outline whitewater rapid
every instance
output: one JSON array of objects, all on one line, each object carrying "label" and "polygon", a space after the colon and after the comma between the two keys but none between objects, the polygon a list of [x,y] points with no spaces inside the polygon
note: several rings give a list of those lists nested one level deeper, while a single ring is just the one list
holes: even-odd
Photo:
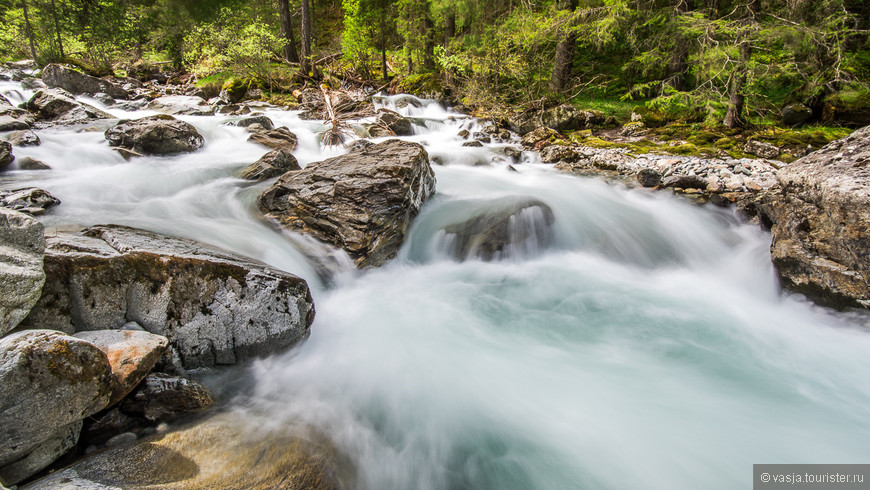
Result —
[{"label": "whitewater rapid", "polygon": [[[104,223],[122,224],[203,241],[255,258],[306,278],[312,287],[317,313],[309,340],[290,351],[234,370],[232,376],[245,381],[219,385],[225,411],[263,415],[274,425],[307,424],[326,436],[353,464],[354,488],[373,489],[628,489],[726,489],[750,487],[753,463],[866,463],[870,456],[870,321],[865,314],[832,312],[780,291],[769,258],[769,235],[726,210],[701,207],[666,195],[558,173],[527,151],[512,172],[494,144],[468,149],[457,134],[460,129],[480,130],[480,123],[425,100],[397,108],[398,96],[378,102],[414,119],[414,135],[403,138],[423,144],[437,165],[437,193],[423,208],[398,258],[382,268],[360,272],[341,270],[328,284],[288,238],[258,219],[254,199],[265,186],[238,179],[236,173],[268,150],[245,141],[244,129],[222,125],[234,116],[179,116],[204,134],[206,146],[194,154],[124,160],[109,148],[101,132],[112,122],[38,131],[42,146],[15,149],[16,157],[32,156],[52,166],[52,171],[9,171],[0,175],[0,188],[41,187],[63,201],[42,218],[48,230]],[[444,248],[443,227],[466,220],[493,203],[532,198],[546,203],[553,211],[553,240],[548,246],[490,262],[452,259]],[[286,125],[300,138],[296,156],[303,165],[348,151],[318,145],[321,122],[301,120],[295,111],[266,110],[276,126]],[[12,82],[0,82],[0,89],[16,103],[31,95]],[[118,111],[87,100],[122,119],[150,113]]]}]

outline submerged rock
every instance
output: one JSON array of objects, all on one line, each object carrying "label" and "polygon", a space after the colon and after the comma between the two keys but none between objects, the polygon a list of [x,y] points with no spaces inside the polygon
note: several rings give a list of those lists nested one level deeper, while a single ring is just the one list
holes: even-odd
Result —
[{"label": "submerged rock", "polygon": [[782,191],[766,195],[760,211],[772,225],[773,240],[771,251],[773,262],[784,286],[802,293],[824,304],[835,306],[856,306],[870,308],[870,179],[870,127],[865,127],[779,170],[777,174]]},{"label": "submerged rock", "polygon": [[11,209],[35,216],[44,214],[46,210],[61,203],[61,201],[42,189],[34,188],[28,188],[5,191],[0,190],[0,207]]},{"label": "submerged rock", "polygon": [[149,332],[169,338],[171,354],[184,369],[236,363],[249,358],[282,351],[297,343],[307,335],[314,316],[314,308],[307,283],[301,278],[270,267],[258,261],[190,240],[170,237],[126,227],[110,225],[93,227],[79,233],[59,233],[48,238],[45,267],[48,279],[40,300],[27,319],[27,323],[71,333],[79,331],[118,329],[133,320]]},{"label": "submerged rock", "polygon": [[116,126],[108,129],[105,133],[106,138],[112,146],[123,147],[144,154],[163,155],[196,151],[204,145],[204,139],[192,125],[168,115],[155,115],[133,120],[120,121]]},{"label": "submerged rock", "polygon": [[39,299],[45,279],[43,268],[43,260],[45,245],[43,226],[40,222],[26,214],[0,207],[0,337],[15,328],[26,316]]},{"label": "submerged rock", "polygon": [[110,367],[104,353],[89,343],[51,330],[26,330],[0,339],[0,414],[0,463],[0,480],[8,484],[14,484],[42,469],[61,455],[77,441],[82,419],[103,409],[109,400],[111,389]]},{"label": "submerged rock", "polygon": [[55,64],[49,64],[42,71],[41,79],[50,87],[58,87],[68,91],[74,94],[85,94],[93,96],[99,93],[107,94],[113,98],[118,99],[126,99],[129,95],[127,91],[120,87],[112,83],[80,72],[72,68],[63,65]]},{"label": "submerged rock", "polygon": [[267,129],[256,132],[249,137],[248,141],[260,144],[273,149],[280,150],[291,153],[296,149],[297,143],[297,138],[295,134],[290,131],[286,126],[274,129]]},{"label": "submerged rock", "polygon": [[382,143],[367,145],[352,153],[310,164],[301,170],[284,175],[259,197],[258,204],[266,219],[287,230],[308,234],[320,240],[346,250],[358,267],[379,266],[395,256],[423,202],[435,192],[435,178],[429,163],[428,155],[421,145],[397,140],[390,140]]},{"label": "submerged rock", "polygon": [[250,165],[243,170],[240,177],[247,180],[260,181],[279,176],[289,171],[300,170],[301,168],[296,159],[292,154],[284,150],[274,150],[267,153],[256,162]]},{"label": "submerged rock", "polygon": [[41,142],[38,136],[32,131],[28,129],[25,130],[13,131],[8,136],[6,140],[14,146],[26,147],[29,146],[39,146]]},{"label": "submerged rock", "polygon": [[146,109],[155,111],[170,115],[213,115],[213,108],[207,102],[200,97],[183,95],[166,95],[154,99],[147,103]]},{"label": "submerged rock", "polygon": [[506,258],[528,256],[549,246],[553,238],[552,225],[555,219],[551,208],[546,204],[536,199],[524,199],[508,198],[492,203],[488,203],[488,208],[462,223],[450,225],[444,228],[446,247],[453,257],[462,260],[477,258],[487,261]]},{"label": "submerged rock", "polygon": [[278,428],[269,420],[249,415],[243,418],[232,414],[220,414],[170,433],[147,438],[130,445],[112,448],[92,455],[70,467],[25,486],[22,490],[51,490],[141,488],[176,490],[246,489],[255,490],[281,489],[286,490],[337,490],[349,486],[352,474],[340,453],[320,437],[300,429]]},{"label": "submerged rock", "polygon": [[15,158],[12,152],[12,144],[8,142],[4,141],[0,141],[0,171],[5,170],[15,159]]},{"label": "submerged rock", "polygon": [[107,406],[111,406],[119,401],[139,384],[151,370],[168,346],[168,339],[162,336],[152,334],[144,331],[126,330],[102,330],[75,333],[74,337],[87,341],[96,346],[106,354],[112,371],[112,394]]},{"label": "submerged rock", "polygon": [[121,406],[121,412],[142,417],[152,422],[167,422],[175,420],[184,415],[198,412],[210,406],[214,403],[212,395],[204,386],[190,379],[168,375],[163,373],[150,373],[131,395],[124,400]]}]

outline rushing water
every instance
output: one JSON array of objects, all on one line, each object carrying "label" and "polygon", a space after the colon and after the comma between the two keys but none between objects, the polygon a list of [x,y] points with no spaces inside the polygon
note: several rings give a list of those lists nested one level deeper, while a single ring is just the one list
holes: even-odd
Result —
[{"label": "rushing water", "polygon": [[[456,131],[478,124],[427,102],[397,110],[415,118],[415,136],[445,166],[436,166],[437,194],[427,202],[398,258],[381,269],[339,275],[327,286],[289,239],[258,220],[253,202],[266,183],[253,185],[233,175],[267,150],[247,142],[242,129],[221,125],[233,116],[183,117],[206,137],[205,149],[190,155],[139,158],[128,163],[108,148],[101,131],[105,126],[40,130],[41,147],[15,149],[16,157],[31,156],[52,165],[53,171],[7,171],[0,183],[5,188],[29,185],[45,188],[64,202],[42,219],[49,226],[119,223],[201,240],[248,255],[307,278],[313,289],[318,312],[309,340],[293,350],[243,367],[246,389],[228,390],[230,410],[266,414],[275,426],[302,423],[319,428],[354,464],[357,489],[569,489],[725,489],[750,487],[753,463],[866,463],[870,457],[870,341],[867,316],[831,312],[779,292],[769,258],[769,235],[721,210],[703,208],[663,195],[555,173],[528,153],[513,173],[498,156],[498,144],[466,149]],[[496,204],[537,198],[553,210],[552,239],[546,247],[525,246],[499,261],[455,260],[447,253],[444,229]],[[345,151],[319,148],[317,134],[325,126],[272,109],[266,114],[299,135],[298,159],[302,165]],[[119,117],[144,116],[107,109]],[[8,82],[0,90],[21,89]],[[394,108],[395,97],[381,102]]]}]

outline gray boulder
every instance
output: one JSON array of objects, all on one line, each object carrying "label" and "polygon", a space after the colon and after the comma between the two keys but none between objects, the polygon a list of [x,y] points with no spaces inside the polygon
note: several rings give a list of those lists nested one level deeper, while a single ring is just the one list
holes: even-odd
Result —
[{"label": "gray boulder", "polygon": [[[285,127],[281,127],[269,130],[269,129],[256,132],[249,137],[248,141],[260,144],[272,149],[281,150],[291,153],[296,149],[297,143],[297,136]],[[253,123],[250,127],[249,128],[253,127]]]},{"label": "gray boulder", "polygon": [[45,244],[42,224],[26,214],[0,207],[0,337],[15,328],[26,316],[39,299],[45,278],[43,267],[43,259]]},{"label": "gray boulder", "polygon": [[15,107],[10,104],[5,98],[0,101],[0,132],[29,129],[36,120],[35,116],[26,110],[21,108]]},{"label": "gray boulder", "polygon": [[259,124],[266,130],[272,130],[274,127],[272,120],[266,116],[262,115],[260,116],[256,116],[248,117],[235,121],[228,123],[229,126],[244,127],[248,127],[254,124]]},{"label": "gray boulder", "polygon": [[168,346],[168,338],[159,335],[155,335],[145,331],[129,330],[101,330],[75,333],[74,337],[90,342],[106,354],[112,371],[112,393],[107,406],[111,406],[118,402],[138,385],[153,368]]},{"label": "gray boulder", "polygon": [[122,412],[131,415],[142,417],[151,422],[170,422],[184,415],[201,411],[214,403],[212,395],[204,386],[190,379],[173,376],[163,373],[150,373],[142,382],[131,395],[124,400],[121,405]]},{"label": "gray boulder", "polygon": [[867,235],[870,225],[870,127],[865,127],[842,139],[831,143],[821,149],[786,166],[776,173],[781,190],[766,195],[759,209],[772,225],[773,242],[771,248],[772,260],[784,286],[802,293],[826,305],[870,308],[870,240]]},{"label": "gray boulder", "polygon": [[155,99],[149,102],[144,108],[170,115],[213,115],[213,108],[206,101],[199,97],[182,95],[166,95]]},{"label": "gray boulder", "polygon": [[314,309],[307,283],[301,278],[275,269],[257,261],[190,240],[170,237],[126,227],[110,225],[89,228],[80,233],[59,233],[48,238],[45,263],[47,281],[41,298],[26,321],[30,325],[42,326],[70,333],[95,330],[118,329],[133,320],[149,332],[167,337],[170,343],[170,358],[177,359],[176,369],[187,369],[232,364],[251,358],[282,351],[297,343],[307,335],[314,316]]},{"label": "gray boulder", "polygon": [[654,187],[660,184],[662,180],[662,174],[656,170],[651,168],[644,168],[639,171],[636,175],[638,182],[644,187]]},{"label": "gray boulder", "polygon": [[781,149],[769,143],[756,140],[749,140],[744,147],[744,152],[764,158],[772,159],[778,157],[781,152]]},{"label": "gray boulder", "polygon": [[42,80],[50,87],[58,87],[68,91],[74,94],[85,94],[93,96],[98,93],[105,93],[116,99],[125,99],[129,97],[127,91],[120,87],[104,80],[82,73],[70,67],[57,64],[49,64],[42,71]]},{"label": "gray boulder", "polygon": [[506,198],[489,203],[473,217],[461,223],[450,225],[444,228],[450,253],[455,258],[461,260],[476,258],[486,261],[527,256],[548,247],[552,242],[554,216],[550,206],[536,199]]},{"label": "gray boulder", "polygon": [[548,145],[551,140],[558,137],[559,133],[550,128],[544,127],[540,127],[524,135],[521,142],[524,147],[531,148],[540,149]]},{"label": "gray boulder", "polygon": [[0,190],[0,207],[11,209],[34,216],[42,215],[48,209],[61,203],[61,201],[42,189],[32,188],[33,187],[14,190]]},{"label": "gray boulder", "polygon": [[35,159],[31,157],[24,157],[19,159],[17,164],[19,169],[24,170],[49,170],[52,168],[50,166],[39,160]]},{"label": "gray boulder", "polygon": [[579,152],[574,148],[570,146],[558,145],[549,145],[540,151],[542,163],[555,163],[560,161],[573,162],[578,160],[583,157],[583,154]]},{"label": "gray boulder", "polygon": [[4,141],[0,141],[0,171],[5,170],[15,159],[15,158],[12,152],[12,144]]},{"label": "gray boulder", "polygon": [[25,104],[26,109],[37,114],[39,120],[52,124],[79,124],[101,119],[112,119],[113,116],[92,106],[76,101],[71,94],[59,89],[49,89],[36,92]]},{"label": "gray boulder", "polygon": [[240,177],[247,180],[260,181],[280,176],[286,172],[301,169],[300,165],[294,156],[285,150],[274,150],[267,153],[257,161],[244,169],[241,173]]},{"label": "gray boulder", "polygon": [[541,125],[560,131],[569,131],[582,129],[585,125],[585,114],[567,103],[559,106],[546,110],[541,113]]},{"label": "gray boulder", "polygon": [[111,145],[128,149],[140,154],[163,155],[190,152],[200,149],[204,143],[204,139],[192,125],[168,115],[155,115],[133,120],[127,120],[121,121],[115,126],[106,130],[105,136]]},{"label": "gray boulder", "polygon": [[395,256],[423,202],[435,192],[435,178],[430,165],[428,155],[421,145],[397,140],[390,140],[382,143],[362,146],[355,152],[311,164],[301,170],[285,174],[259,197],[258,204],[266,219],[285,229],[310,235],[322,241],[344,249],[359,267],[378,266]]},{"label": "gray boulder", "polygon": [[684,175],[673,175],[666,178],[662,181],[662,186],[668,188],[696,189],[703,190],[707,190],[708,183],[706,179],[695,175]]},{"label": "gray boulder", "polygon": [[110,367],[104,353],[89,343],[51,330],[27,330],[0,338],[0,401],[0,440],[5,441],[0,447],[0,480],[8,484],[15,484],[51,463],[59,448],[68,447],[67,441],[76,442],[82,419],[106,407],[111,392]]},{"label": "gray boulder", "polygon": [[396,136],[408,136],[412,134],[412,128],[410,120],[393,111],[385,109],[378,109],[377,114],[376,125],[386,129]]},{"label": "gray boulder", "polygon": [[28,129],[11,132],[7,137],[6,141],[14,146],[24,147],[33,146],[39,146],[41,142],[38,136],[32,131]]}]

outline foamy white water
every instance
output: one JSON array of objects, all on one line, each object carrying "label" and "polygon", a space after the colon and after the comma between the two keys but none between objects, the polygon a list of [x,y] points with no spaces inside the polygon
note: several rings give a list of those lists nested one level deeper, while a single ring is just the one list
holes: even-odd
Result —
[{"label": "foamy white water", "polygon": [[[867,315],[830,312],[779,292],[769,260],[769,235],[721,210],[701,208],[667,196],[559,174],[543,164],[523,163],[512,172],[497,159],[499,143],[466,149],[456,132],[481,125],[430,102],[414,99],[399,110],[417,123],[409,140],[420,142],[445,165],[436,167],[437,193],[424,207],[398,259],[380,269],[339,276],[333,286],[322,285],[315,269],[287,238],[259,220],[253,202],[264,186],[237,179],[235,173],[268,150],[247,142],[244,130],[220,125],[234,117],[184,117],[206,137],[205,149],[191,155],[141,158],[127,163],[109,148],[101,132],[70,128],[39,131],[42,147],[14,149],[16,156],[33,156],[53,166],[53,171],[11,171],[0,176],[3,188],[31,185],[46,189],[64,202],[42,219],[48,225],[119,223],[197,239],[248,255],[310,280],[318,312],[309,340],[291,351],[238,369],[237,375],[251,381],[242,389],[226,389],[224,401],[231,411],[265,413],[275,426],[302,423],[316,426],[355,464],[355,489],[563,488],[748,489],[754,463],[866,463],[870,455],[870,341]],[[496,261],[458,261],[445,254],[443,229],[501,203],[532,198],[549,205],[554,217],[551,244]],[[326,127],[284,111],[268,110],[276,125],[287,125],[300,139],[297,157],[303,165],[346,151],[320,148],[316,134]],[[402,97],[388,97],[378,103],[394,109]]]}]

